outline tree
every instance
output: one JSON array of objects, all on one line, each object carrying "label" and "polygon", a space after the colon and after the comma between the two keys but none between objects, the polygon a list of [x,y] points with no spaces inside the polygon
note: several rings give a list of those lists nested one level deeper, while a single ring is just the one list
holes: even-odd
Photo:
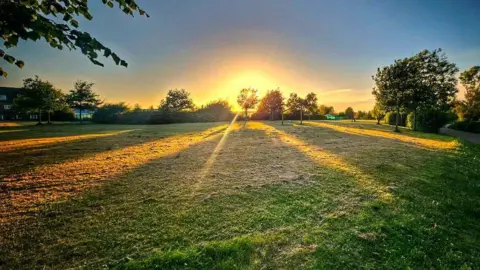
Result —
[{"label": "tree", "polygon": [[462,113],[466,119],[473,120],[480,120],[480,66],[474,66],[466,70],[461,73],[459,78],[461,83],[465,88],[465,102],[458,106],[459,109]]},{"label": "tree", "polygon": [[261,100],[257,112],[260,111],[264,111],[268,112],[270,116],[270,120],[274,121],[274,115],[276,112],[280,112],[281,114],[283,101],[284,100],[283,96],[280,90],[276,89],[277,90],[271,90],[267,91],[267,93]]},{"label": "tree", "polygon": [[39,115],[38,124],[41,124],[41,117],[43,111],[48,111],[48,123],[50,123],[50,113],[54,111],[63,107],[63,93],[59,90],[54,87],[49,81],[42,80],[37,76],[34,78],[29,78],[24,80],[23,83],[22,93],[17,96],[14,100],[14,106],[20,110],[32,112],[37,112]]},{"label": "tree", "polygon": [[374,107],[372,111],[372,115],[377,121],[377,125],[379,125],[381,120],[385,115],[385,112],[381,104],[377,102]]},{"label": "tree", "polygon": [[195,107],[193,101],[190,97],[190,93],[183,89],[179,90],[175,89],[173,90],[169,90],[167,95],[165,99],[162,100],[159,109],[170,112],[176,112],[183,111],[194,110]]},{"label": "tree", "polygon": [[245,88],[240,91],[240,93],[237,98],[237,102],[240,106],[245,112],[245,123],[248,117],[248,109],[254,108],[259,101],[257,94],[257,90],[255,89],[249,88]]},{"label": "tree", "polygon": [[310,117],[318,112],[318,105],[317,103],[318,99],[315,93],[312,92],[308,94],[307,95],[304,100],[305,104],[305,109],[310,113],[309,118],[310,120]]},{"label": "tree", "polygon": [[231,109],[233,107],[225,100],[215,100],[217,101],[212,101],[210,102],[199,110],[199,112],[207,113],[213,116],[216,122],[217,121],[224,121],[231,120],[233,117],[233,113]]},{"label": "tree", "polygon": [[93,110],[97,108],[103,102],[99,99],[97,94],[93,92],[92,88],[94,84],[85,81],[79,80],[75,82],[74,87],[66,97],[67,104],[71,107],[79,110],[80,116],[80,121],[82,121],[82,113],[86,110]]},{"label": "tree", "polygon": [[345,115],[347,118],[353,120],[351,121],[355,121],[354,111],[352,107],[348,107],[345,111]]},{"label": "tree", "polygon": [[141,112],[142,110],[142,109],[140,105],[141,104],[136,103],[135,105],[134,103],[133,111],[136,112]]},{"label": "tree", "polygon": [[396,112],[395,132],[399,132],[399,120],[400,110],[408,106],[411,96],[411,92],[417,85],[417,77],[418,73],[414,71],[418,67],[415,62],[410,58],[405,58],[400,60],[395,60],[394,64],[381,68],[383,69],[378,68],[376,74],[372,78],[375,82],[375,86],[372,93],[375,97],[377,102],[387,108],[394,108]]},{"label": "tree", "polygon": [[96,110],[92,117],[92,121],[99,123],[116,123],[121,115],[122,114],[130,111],[130,109],[128,105],[124,102],[121,102],[117,103],[107,103],[100,107]]},{"label": "tree", "polygon": [[318,113],[321,115],[334,114],[334,107],[332,106],[328,106],[321,104],[323,105],[320,105],[318,109]]},{"label": "tree", "polygon": [[295,114],[299,113],[300,115],[300,124],[303,124],[303,114],[305,110],[305,100],[297,95],[296,93],[291,93],[286,105],[290,113]]},{"label": "tree", "polygon": [[[65,47],[69,49],[80,49],[82,54],[86,55],[89,60],[96,65],[103,66],[97,59],[101,52],[105,58],[111,57],[116,65],[121,65],[127,67],[127,62],[86,32],[77,30],[79,27],[79,19],[93,20],[88,4],[88,0],[42,0],[34,1],[2,0],[0,3],[0,39],[4,40],[4,46],[8,49],[17,46],[20,39],[37,41],[43,38],[51,47],[61,50]],[[101,1],[112,9],[117,2],[119,8],[125,13],[133,16],[134,12],[149,17],[147,13],[138,7],[134,0],[103,0]],[[0,49],[0,56],[10,64],[14,64],[20,68],[24,67],[24,63]],[[7,73],[0,68],[0,76],[6,77]]]},{"label": "tree", "polygon": [[452,107],[455,96],[458,91],[456,86],[457,82],[456,73],[459,71],[455,64],[449,62],[446,56],[441,49],[430,51],[425,49],[409,59],[413,63],[411,71],[414,75],[407,107],[413,111],[414,118],[413,123],[413,130],[417,129],[417,111],[419,108],[425,110],[432,110],[447,111]]}]

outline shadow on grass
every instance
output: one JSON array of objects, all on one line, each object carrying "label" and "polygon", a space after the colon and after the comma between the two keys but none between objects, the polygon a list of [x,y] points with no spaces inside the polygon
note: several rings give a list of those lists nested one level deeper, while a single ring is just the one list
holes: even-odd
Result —
[{"label": "shadow on grass", "polygon": [[[361,200],[365,190],[356,188],[355,179],[329,167],[316,168],[303,153],[283,144],[261,130],[247,128],[233,131],[220,151],[214,164],[194,193],[192,191],[204,166],[218,144],[220,137],[187,148],[177,154],[152,160],[79,198],[52,205],[42,210],[32,223],[27,221],[9,228],[10,234],[15,237],[7,241],[10,252],[4,256],[5,263],[13,266],[44,265],[54,265],[58,267],[73,267],[82,265],[95,268],[108,263],[113,267],[123,267],[127,256],[140,259],[147,257],[156,249],[162,252],[146,261],[147,268],[153,264],[173,267],[181,262],[191,262],[195,266],[227,267],[234,264],[252,266],[262,263],[273,266],[285,263],[274,261],[283,256],[290,256],[300,250],[312,251],[312,247],[302,245],[295,233],[320,224],[332,218],[356,211],[354,206]],[[33,240],[35,244],[28,246],[22,245]],[[15,256],[21,249],[22,257]],[[284,249],[283,254],[278,254],[280,248]]]},{"label": "shadow on grass", "polygon": [[[478,169],[472,170],[479,148],[468,145],[454,151],[434,151],[412,147],[398,141],[348,134],[340,139],[327,130],[323,137],[318,137],[319,128],[273,127],[285,133],[285,142],[273,134],[267,134],[264,126],[249,126],[231,133],[193,197],[192,190],[204,166],[218,144],[219,136],[184,149],[176,154],[153,159],[78,198],[44,207],[34,219],[13,225],[2,232],[5,249],[0,255],[6,268],[28,268],[42,266],[64,268],[72,267],[99,268],[103,266],[124,269],[148,269],[158,265],[164,268],[229,268],[233,267],[278,269],[305,268],[321,269],[391,268],[440,268],[457,269],[463,266],[478,266],[478,229],[474,222],[478,217]],[[365,174],[382,186],[386,183],[397,183],[388,190],[394,195],[388,203],[358,183],[358,173]],[[329,165],[322,166],[312,158],[319,146],[352,167],[353,173]],[[323,143],[327,140],[337,140],[335,145],[353,141],[362,147],[342,149]],[[401,149],[407,154],[398,154]]]},{"label": "shadow on grass", "polygon": [[[311,144],[337,152],[344,160],[363,171],[368,172],[375,181],[389,185],[393,199],[389,204],[378,200],[366,204],[358,215],[350,215],[344,219],[332,222],[317,233],[309,232],[307,237],[318,246],[312,261],[312,268],[354,268],[360,266],[370,268],[434,268],[457,269],[479,265],[480,249],[477,244],[480,240],[480,231],[476,225],[480,219],[480,187],[477,182],[480,176],[480,170],[477,159],[480,152],[480,147],[472,144],[459,144],[456,149],[444,149],[440,151],[432,151],[422,148],[413,148],[397,140],[384,139],[374,136],[343,134],[341,139],[337,140],[337,145],[357,140],[357,146],[340,149],[315,138],[313,132],[303,132],[304,127],[276,127]],[[388,146],[382,149],[377,144]]]},{"label": "shadow on grass", "polygon": [[98,185],[105,180],[132,170],[153,159],[172,154],[205,140],[209,140],[211,136],[215,136],[224,130],[225,126],[217,126],[200,132],[186,133],[162,138],[154,137],[145,141],[137,141],[133,144],[109,150],[105,150],[94,153],[89,152],[88,155],[75,159],[68,159],[58,163],[47,163],[17,174],[9,174],[3,178],[1,198],[4,202],[0,207],[1,211],[0,218],[7,220],[14,216],[24,216],[29,212],[35,212],[41,205],[79,192],[92,186]]}]

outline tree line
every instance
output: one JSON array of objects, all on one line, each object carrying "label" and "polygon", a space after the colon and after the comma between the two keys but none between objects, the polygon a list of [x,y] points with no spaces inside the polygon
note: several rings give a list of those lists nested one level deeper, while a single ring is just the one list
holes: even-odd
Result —
[{"label": "tree line", "polygon": [[440,48],[432,51],[424,50],[410,57],[395,60],[392,64],[378,69],[376,73],[372,78],[376,84],[372,93],[375,97],[376,101],[375,109],[384,112],[387,123],[395,125],[395,131],[399,131],[399,125],[405,125],[415,130],[434,132],[447,123],[457,120],[473,123],[479,120],[480,112],[480,67],[474,67],[462,72],[459,77],[461,83],[466,89],[465,101],[457,100],[458,84],[457,74],[459,70],[455,63],[451,63]]}]

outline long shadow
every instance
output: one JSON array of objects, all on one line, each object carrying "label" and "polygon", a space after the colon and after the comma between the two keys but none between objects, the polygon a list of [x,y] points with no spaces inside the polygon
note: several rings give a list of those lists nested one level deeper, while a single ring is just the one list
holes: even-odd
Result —
[{"label": "long shadow", "polygon": [[[48,144],[43,144],[37,145],[34,140],[28,147],[18,148],[2,152],[3,159],[0,160],[0,178],[8,177],[8,175],[15,175],[34,170],[39,167],[50,164],[58,164],[75,159],[81,159],[102,152],[110,151],[153,141],[172,136],[181,133],[185,133],[197,131],[201,131],[201,129],[196,128],[191,130],[184,130],[181,132],[167,132],[160,130],[144,130],[140,129],[132,130],[121,130],[115,133],[91,134],[86,138],[71,136],[74,138],[64,141],[58,142],[54,141]],[[206,129],[210,126],[203,126]],[[221,129],[216,132],[222,132]]]},{"label": "long shadow", "polygon": [[439,150],[452,149],[458,146],[458,143],[456,139],[452,137],[435,134],[421,133],[422,132],[405,131],[401,133],[397,133],[386,129],[375,127],[371,124],[339,123],[331,123],[324,121],[306,121],[304,125],[333,130],[342,133],[351,134],[361,136],[367,136],[398,141],[425,148]]},{"label": "long shadow", "polygon": [[31,211],[35,212],[38,207],[44,204],[79,192],[90,187],[95,186],[105,180],[132,170],[153,159],[174,153],[204,140],[209,140],[211,136],[216,136],[226,127],[218,126],[201,132],[187,133],[139,143],[120,148],[88,155],[80,159],[63,161],[57,164],[48,164],[38,167],[34,170],[18,174],[12,174],[5,177],[0,196],[4,202],[0,207],[1,211],[0,218],[9,220],[11,216],[22,216]]},{"label": "long shadow", "polygon": [[[389,203],[379,201],[371,203],[369,207],[363,208],[359,216],[351,216],[336,225],[338,231],[347,232],[353,227],[357,233],[341,233],[335,235],[335,241],[326,242],[331,246],[349,245],[349,250],[356,250],[355,254],[346,252],[340,248],[329,249],[323,246],[316,251],[314,268],[349,268],[357,266],[353,262],[358,264],[384,266],[383,262],[388,261],[390,267],[407,268],[441,268],[456,269],[461,267],[478,265],[480,250],[476,244],[480,241],[480,231],[476,225],[480,218],[480,188],[477,182],[480,176],[480,170],[475,157],[480,153],[480,147],[469,143],[457,145],[458,149],[438,151],[414,147],[399,141],[366,136],[365,134],[355,135],[351,133],[344,133],[338,143],[357,141],[358,147],[333,147],[323,141],[316,139],[313,132],[304,132],[305,127],[275,127],[310,144],[335,152],[350,164],[371,175],[372,179],[388,186],[393,200]],[[311,234],[312,238],[324,243],[325,235]],[[330,260],[330,258],[351,257],[351,261]],[[452,257],[453,252],[458,255]]]},{"label": "long shadow", "polygon": [[[44,264],[55,265],[59,267],[75,267],[86,262],[88,267],[95,268],[107,263],[121,263],[124,257],[141,257],[149,255],[153,249],[177,249],[206,241],[230,239],[234,237],[256,233],[264,234],[287,230],[291,233],[322,223],[327,217],[335,216],[337,211],[354,211],[350,204],[361,199],[363,191],[355,188],[355,179],[335,169],[315,166],[307,155],[295,148],[283,143],[262,128],[247,125],[247,128],[233,130],[226,140],[210,170],[198,185],[200,174],[219,144],[220,135],[213,140],[204,141],[175,154],[151,160],[108,183],[79,199],[72,199],[68,202],[52,205],[42,211],[36,219],[33,229],[31,223],[16,224],[13,233],[17,237],[7,242],[12,253],[5,254],[4,258],[10,258],[21,249],[24,257],[16,263],[10,259],[5,262],[13,265]],[[35,239],[36,244],[26,247],[21,245]],[[343,182],[336,187],[338,180]]]}]

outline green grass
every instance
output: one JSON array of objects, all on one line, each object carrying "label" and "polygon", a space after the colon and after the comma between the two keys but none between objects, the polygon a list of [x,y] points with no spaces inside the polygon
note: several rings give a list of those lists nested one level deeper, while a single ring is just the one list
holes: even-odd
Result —
[{"label": "green grass", "polygon": [[[476,269],[480,263],[480,165],[480,147],[450,137],[404,130],[399,134],[392,132],[390,127],[369,122],[340,122],[308,121],[303,125],[281,125],[276,122],[255,122],[235,125],[222,140],[226,123],[153,126],[87,125],[75,126],[30,127],[24,132],[0,133],[1,151],[19,166],[4,166],[13,162],[0,160],[4,194],[1,199],[17,208],[2,207],[0,238],[0,268],[11,269],[54,268],[173,269],[432,269]],[[39,145],[31,141],[42,137]],[[34,208],[23,202],[35,203]]]}]

